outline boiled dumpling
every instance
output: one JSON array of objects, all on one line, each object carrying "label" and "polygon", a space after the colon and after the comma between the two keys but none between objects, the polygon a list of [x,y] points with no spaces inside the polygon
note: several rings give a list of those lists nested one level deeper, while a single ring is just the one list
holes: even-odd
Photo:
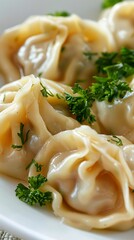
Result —
[{"label": "boiled dumpling", "polygon": [[104,129],[107,134],[119,135],[123,135],[125,137],[133,143],[134,143],[134,83],[133,76],[129,78],[131,79],[131,80],[129,85],[132,90],[132,92],[128,92],[123,99],[115,99],[113,102],[109,103],[105,101],[100,102],[96,101],[96,104],[95,102],[97,109],[96,113],[98,117],[98,118],[102,125]]},{"label": "boiled dumpling", "polygon": [[101,17],[100,21],[99,21],[101,25],[105,25],[111,32],[112,33],[116,43],[117,47],[117,49],[120,49],[121,47],[134,48],[134,6],[134,2],[132,1],[125,1],[121,3],[119,3],[114,6],[109,10],[104,13]]},{"label": "boiled dumpling", "polygon": [[[52,207],[56,215],[61,217],[63,220],[71,225],[85,229],[98,228],[102,229],[107,228],[125,229],[130,228],[134,225],[134,197],[131,186],[129,185],[128,176],[125,171],[126,160],[121,147],[116,146],[116,144],[110,143],[103,135],[97,134],[94,130],[87,126],[81,126],[73,130],[67,130],[49,138],[49,139],[44,145],[35,158],[38,164],[44,165],[40,173],[47,177],[48,181],[41,189],[43,191],[47,190],[53,192],[53,200]],[[29,176],[37,175],[36,168],[32,165],[30,169]]]},{"label": "boiled dumpling", "polygon": [[89,20],[83,20],[76,15],[72,15],[67,17],[39,16],[31,17],[22,24],[8,30],[0,37],[0,70],[5,82],[9,82],[18,79],[22,76],[32,74],[36,76],[41,75],[45,78],[71,85],[72,85],[77,81],[84,81],[83,85],[90,85],[92,75],[95,73],[95,69],[94,62],[88,59],[84,54],[86,52],[95,52],[112,51],[115,47],[113,38],[109,30],[104,27],[100,27],[97,22]]},{"label": "boiled dumpling", "polygon": [[58,84],[49,80],[42,79],[36,78],[31,75],[18,80],[4,86],[0,90],[0,127],[1,125],[0,134],[0,172],[4,173],[11,176],[22,179],[26,179],[28,172],[25,168],[28,164],[34,157],[38,152],[45,142],[50,136],[58,133],[59,132],[77,127],[80,125],[75,119],[71,118],[71,115],[63,101],[58,99],[56,96],[50,97],[51,96],[46,97],[42,96],[41,89],[41,83],[51,92],[55,95],[62,93],[65,91],[70,91],[70,87]]}]

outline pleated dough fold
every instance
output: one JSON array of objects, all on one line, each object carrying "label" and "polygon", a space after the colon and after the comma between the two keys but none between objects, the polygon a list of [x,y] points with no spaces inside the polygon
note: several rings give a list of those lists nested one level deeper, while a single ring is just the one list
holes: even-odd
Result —
[{"label": "pleated dough fold", "polygon": [[123,47],[132,48],[133,50],[134,46],[134,3],[133,1],[125,1],[120,3],[119,3],[114,6],[109,10],[103,13],[100,20],[99,21],[100,25],[104,26],[105,25],[111,32],[115,40],[116,44],[118,50]]},{"label": "pleated dough fold", "polygon": [[[50,97],[43,97],[41,91],[42,88],[40,83],[42,83],[48,90],[54,94],[60,94],[66,91],[70,91],[71,88],[64,85],[60,85],[56,83],[49,80],[36,78],[32,75],[23,78],[19,80],[4,86],[0,89],[0,126],[2,126],[0,130],[0,171],[11,176],[22,179],[26,179],[28,171],[26,171],[26,167],[31,161],[45,142],[50,136],[62,131],[75,128],[80,125],[75,119],[71,118],[71,115],[67,109],[67,107],[62,100],[59,100],[56,96]],[[19,136],[17,135],[22,134],[21,138],[25,139],[28,132],[28,139],[25,144],[22,144]],[[23,145],[22,148],[15,148],[11,145],[19,146]],[[23,124],[23,130],[20,129]]]},{"label": "pleated dough fold", "polygon": [[[41,188],[43,191],[48,190],[53,192],[53,202],[52,207],[56,215],[61,217],[67,223],[79,228],[88,229],[93,228],[106,229],[104,228],[126,229],[131,228],[134,224],[134,196],[126,167],[128,172],[128,164],[124,156],[123,149],[107,141],[105,136],[98,134],[88,126],[82,126],[73,130],[67,130],[49,138],[37,155],[36,157],[36,161],[44,166],[40,174],[46,175],[49,183]],[[29,176],[37,175],[35,167],[31,165]],[[132,172],[129,171],[130,178],[132,179]]]}]

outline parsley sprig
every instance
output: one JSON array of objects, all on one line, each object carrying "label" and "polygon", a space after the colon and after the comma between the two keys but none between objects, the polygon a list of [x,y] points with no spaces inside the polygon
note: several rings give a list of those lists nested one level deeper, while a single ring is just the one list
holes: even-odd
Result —
[{"label": "parsley sprig", "polygon": [[[115,52],[109,53],[105,52],[100,54],[95,62],[97,69],[97,76],[94,76],[95,82],[90,86],[86,89],[83,89],[77,82],[72,88],[72,94],[65,92],[62,94],[57,94],[55,95],[50,91],[41,83],[42,88],[41,92],[44,97],[53,97],[55,96],[60,99],[60,98],[64,99],[67,104],[71,114],[75,115],[76,119],[81,123],[87,121],[90,125],[95,121],[95,117],[92,113],[91,109],[93,105],[94,101],[104,101],[111,102],[115,100],[115,99],[119,99],[124,98],[127,92],[131,92],[132,91],[127,82],[127,77],[134,74],[134,50],[132,49],[122,48],[119,52]],[[89,61],[92,61],[95,56],[96,59],[97,53],[84,52],[85,57],[87,57]]]},{"label": "parsley sprig", "polygon": [[[124,73],[123,69],[125,68],[125,76],[128,76],[134,74],[134,51],[133,49],[129,49],[124,47],[125,48],[120,48],[122,49],[118,52],[110,52],[112,53],[105,52],[101,53],[101,54],[98,58],[95,63],[97,68],[98,74],[106,74],[106,67],[117,66],[115,65],[122,64],[122,68],[120,72],[122,71],[122,76]],[[83,54],[85,55],[84,52]]]},{"label": "parsley sprig", "polygon": [[48,191],[44,192],[43,192],[39,189],[47,180],[43,175],[39,174],[37,176],[33,176],[28,178],[28,183],[29,183],[28,187],[27,187],[21,183],[18,184],[16,190],[15,189],[16,195],[21,201],[22,201],[32,206],[38,204],[41,206],[45,205],[52,202],[52,193]]},{"label": "parsley sprig", "polygon": [[123,76],[127,75],[127,73],[121,64],[117,65],[116,65],[105,68],[106,73],[107,71],[107,76],[105,77],[96,76],[95,78],[96,82],[92,84],[91,88],[90,86],[91,91],[94,96],[96,100],[100,101],[104,101],[111,102],[115,99],[120,99],[124,97],[128,91],[130,92],[132,91],[128,84],[123,78]]},{"label": "parsley sprig", "polygon": [[76,83],[72,89],[73,89],[73,93],[77,95],[71,95],[67,93],[65,93],[65,100],[68,105],[69,109],[73,115],[75,115],[77,120],[81,123],[86,120],[90,124],[95,121],[95,117],[92,113],[91,110],[92,105],[94,101],[94,97],[91,91],[90,92],[90,88],[84,89],[77,83]]},{"label": "parsley sprig", "polygon": [[33,164],[35,166],[36,170],[36,172],[41,172],[43,165],[42,165],[35,161],[37,160],[33,159],[32,160],[28,165],[26,168],[26,170],[29,169]]},{"label": "parsley sprig", "polygon": [[118,3],[124,1],[122,0],[103,0],[102,5],[102,9],[110,8],[111,7]]},{"label": "parsley sprig", "polygon": [[22,149],[23,145],[28,141],[28,137],[30,130],[27,131],[25,135],[24,132],[24,124],[22,123],[20,123],[20,132],[17,133],[17,134],[20,139],[21,143],[22,144],[18,145],[13,144],[12,147],[12,148],[17,149]]}]

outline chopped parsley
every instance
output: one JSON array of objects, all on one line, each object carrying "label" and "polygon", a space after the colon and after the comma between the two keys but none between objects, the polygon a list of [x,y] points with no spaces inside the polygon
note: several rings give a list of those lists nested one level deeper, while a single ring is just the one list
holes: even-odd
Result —
[{"label": "chopped parsley", "polygon": [[94,98],[90,90],[90,88],[84,89],[77,83],[76,82],[73,88],[72,87],[74,95],[71,95],[67,93],[65,93],[65,100],[68,105],[70,112],[74,115],[75,115],[77,120],[81,123],[86,120],[90,124],[95,121],[95,117],[91,112],[91,108],[94,101]]},{"label": "chopped parsley", "polygon": [[93,52],[87,51],[82,53],[89,59],[87,60],[92,60],[94,56],[98,55],[98,54]]},{"label": "chopped parsley", "polygon": [[90,89],[96,100],[100,101],[104,101],[111,102],[115,99],[123,98],[129,90],[130,93],[132,91],[128,84],[123,78],[123,76],[127,75],[127,68],[126,71],[123,69],[122,65],[118,64],[120,65],[116,65],[105,68],[106,73],[107,71],[107,76],[105,77],[96,76],[95,78],[96,82],[91,85]]},{"label": "chopped parsley", "polygon": [[[54,94],[50,91],[41,83],[42,88],[41,92],[44,97],[48,97],[49,96],[54,97],[54,96],[60,99],[64,99],[68,106],[69,111],[73,114],[80,123],[87,121],[90,125],[95,121],[95,117],[92,113],[91,109],[93,105],[94,101],[104,101],[111,102],[116,99],[120,99],[124,98],[127,92],[132,92],[132,90],[129,86],[127,81],[127,77],[134,75],[134,50],[132,49],[123,48],[118,52],[114,52],[110,53],[106,52],[99,54],[97,60],[95,60],[97,71],[97,76],[94,76],[94,82],[88,88],[84,89],[76,82],[72,89],[73,90],[72,94],[65,92],[62,94]],[[83,52],[90,62],[92,60],[93,56],[97,56],[97,53]]]},{"label": "chopped parsley", "polygon": [[22,123],[20,123],[20,132],[17,133],[17,134],[20,139],[21,143],[22,144],[18,145],[13,144],[12,147],[12,148],[17,149],[22,149],[23,145],[28,141],[28,137],[30,130],[27,131],[25,136],[24,131],[24,124]]},{"label": "chopped parsley", "polygon": [[32,160],[28,165],[26,168],[26,170],[30,168],[32,164],[33,165],[36,167],[36,172],[40,172],[42,169],[43,165],[39,164],[33,159]]},{"label": "chopped parsley", "polygon": [[48,96],[53,97],[57,97],[59,99],[64,99],[64,96],[61,94],[56,93],[55,95],[49,90],[40,82],[40,84],[42,87],[41,92],[43,97],[50,97]]},{"label": "chopped parsley", "polygon": [[43,97],[48,97],[49,96],[54,97],[54,95],[51,91],[47,90],[48,89],[44,86],[43,85],[40,81],[40,85],[42,86],[41,92]]},{"label": "chopped parsley", "polygon": [[111,7],[120,2],[123,2],[123,0],[103,0],[102,5],[102,9],[110,8]]},{"label": "chopped parsley", "polygon": [[16,195],[21,201],[22,201],[32,206],[38,204],[41,206],[45,205],[52,202],[52,193],[48,191],[44,192],[43,192],[39,189],[47,180],[43,175],[39,174],[37,176],[33,176],[28,178],[28,187],[27,187],[21,183],[18,184],[16,190],[15,189]]},{"label": "chopped parsley", "polygon": [[42,77],[42,74],[44,73],[40,72],[37,77],[40,77],[38,78]]},{"label": "chopped parsley", "polygon": [[117,66],[115,65],[122,64],[122,71],[123,73],[123,68],[125,68],[128,76],[129,75],[134,74],[134,51],[133,49],[129,49],[124,47],[125,48],[120,48],[122,49],[118,52],[110,52],[112,53],[105,52],[101,53],[101,54],[98,59],[97,59],[95,63],[97,68],[98,74],[103,73],[101,74],[105,74],[106,72],[106,67]]},{"label": "chopped parsley", "polygon": [[116,61],[115,63],[115,60],[118,54],[117,52],[113,52],[109,53],[107,52],[103,52],[96,61],[96,65],[97,67],[98,73],[103,73],[104,75],[105,71],[105,67],[110,66],[111,66],[117,63]]},{"label": "chopped parsley", "polygon": [[114,135],[111,137],[112,138],[108,140],[109,142],[114,143],[118,146],[123,146],[122,140],[118,137]]},{"label": "chopped parsley", "polygon": [[48,15],[54,16],[57,17],[66,17],[70,16],[70,13],[66,11],[57,11],[54,13],[49,13]]}]

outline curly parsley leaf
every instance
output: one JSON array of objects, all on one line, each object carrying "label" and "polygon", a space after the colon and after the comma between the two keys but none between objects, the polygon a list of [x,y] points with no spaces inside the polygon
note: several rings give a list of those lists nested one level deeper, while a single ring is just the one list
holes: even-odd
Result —
[{"label": "curly parsley leaf", "polygon": [[37,176],[33,176],[28,178],[28,182],[31,189],[33,188],[34,189],[38,189],[41,185],[47,181],[47,180],[43,175],[39,174]]},{"label": "curly parsley leaf", "polygon": [[118,3],[124,1],[122,0],[103,0],[102,5],[102,9],[110,8],[111,7]]},{"label": "curly parsley leaf", "polygon": [[106,72],[106,67],[110,67],[114,65],[122,64],[122,69],[127,66],[127,72],[130,66],[131,70],[131,72],[129,71],[127,75],[129,75],[133,74],[134,70],[134,50],[132,49],[124,48],[120,48],[122,49],[118,52],[110,52],[112,53],[105,52],[101,53],[99,57],[98,58],[95,63],[97,68],[98,74],[105,74]]},{"label": "curly parsley leaf", "polygon": [[134,49],[129,49],[124,47],[123,49],[122,47],[119,54],[122,62],[127,64],[131,66],[132,67],[134,67]]},{"label": "curly parsley leaf", "polygon": [[89,88],[85,89],[82,89],[82,88],[77,82],[72,89],[73,89],[73,93],[77,95],[71,95],[67,93],[65,93],[65,99],[68,105],[69,109],[73,115],[75,115],[77,120],[81,123],[86,120],[87,122],[91,124],[92,123],[95,121],[95,117],[91,112],[91,107],[94,101],[94,99],[92,93],[91,93]]},{"label": "curly parsley leaf", "polygon": [[118,56],[118,53],[116,52],[109,53],[107,52],[103,52],[96,61],[96,64],[98,73],[105,73],[105,67],[110,66],[114,64],[115,64],[117,56]]},{"label": "curly parsley leaf", "polygon": [[28,137],[30,130],[27,131],[25,135],[24,132],[24,124],[22,123],[20,123],[20,132],[17,133],[17,134],[20,139],[21,143],[22,144],[18,145],[13,144],[12,147],[12,148],[17,149],[22,149],[23,145],[28,141]]},{"label": "curly parsley leaf", "polygon": [[30,177],[28,179],[28,183],[29,183],[28,187],[27,187],[21,183],[18,184],[16,190],[15,189],[16,195],[21,201],[22,201],[28,204],[34,206],[32,205],[39,204],[41,206],[45,205],[52,202],[52,193],[48,191],[47,192],[43,192],[39,190],[39,187],[42,187],[40,186],[48,180],[43,176],[40,173],[39,175]]},{"label": "curly parsley leaf", "polygon": [[[95,78],[96,82],[92,84],[92,85],[90,88],[93,95],[94,95],[96,100],[101,101],[106,101],[111,102],[115,99],[123,98],[126,94],[127,92],[131,92],[132,91],[128,84],[123,78],[125,75],[125,77],[130,74],[132,69],[126,66],[126,68],[122,67],[124,66],[120,64],[116,65],[115,65],[105,68],[105,70],[107,73],[107,77],[102,77],[96,76]],[[134,68],[133,69],[134,71]]]}]

